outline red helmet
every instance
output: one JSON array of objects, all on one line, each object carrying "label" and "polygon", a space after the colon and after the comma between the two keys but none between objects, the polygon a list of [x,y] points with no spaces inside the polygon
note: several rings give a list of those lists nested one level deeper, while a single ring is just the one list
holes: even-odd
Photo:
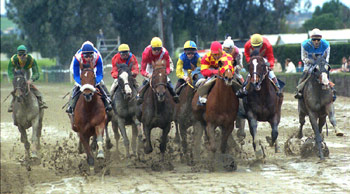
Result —
[{"label": "red helmet", "polygon": [[212,43],[210,49],[211,49],[211,53],[213,54],[217,54],[221,52],[222,52],[222,45],[219,43],[221,42],[215,41],[213,42]]}]

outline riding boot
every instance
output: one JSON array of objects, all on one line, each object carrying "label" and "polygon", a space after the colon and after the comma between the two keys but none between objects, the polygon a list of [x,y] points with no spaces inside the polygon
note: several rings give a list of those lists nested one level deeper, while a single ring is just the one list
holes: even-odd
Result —
[{"label": "riding boot", "polygon": [[182,87],[180,88],[181,85],[185,83],[185,80],[181,79],[178,79],[175,89],[176,94],[179,95],[182,89]]},{"label": "riding boot", "polygon": [[46,104],[43,100],[42,94],[41,93],[37,88],[32,85],[30,86],[31,90],[37,98],[38,100],[39,107],[40,109],[44,109],[48,108]]},{"label": "riding boot", "polygon": [[167,82],[167,87],[170,93],[173,97],[173,99],[175,103],[179,103],[179,98],[177,94],[176,94],[172,85],[170,81]]},{"label": "riding boot", "polygon": [[247,77],[244,82],[241,89],[236,92],[236,96],[239,98],[242,98],[248,94],[247,90],[246,89],[247,83],[248,85],[248,81],[250,78],[250,74],[248,73]]},{"label": "riding boot", "polygon": [[136,97],[137,103],[138,105],[142,104],[143,100],[143,97],[145,92],[149,86],[149,82],[148,80],[144,80],[143,83],[143,84],[139,90],[139,92],[137,96]]},{"label": "riding boot", "polygon": [[107,112],[111,111],[113,109],[111,105],[110,95],[106,89],[107,89],[104,84],[100,83],[100,84],[96,86],[100,91],[101,93],[101,98],[104,104],[106,111]]},{"label": "riding boot", "polygon": [[298,89],[300,87],[299,85],[306,79],[308,75],[307,71],[304,71],[301,78],[300,78],[298,82],[298,86],[296,87],[297,89],[296,93],[294,97],[294,98],[298,99],[302,99],[303,95],[302,94],[302,89],[304,88]]},{"label": "riding boot", "polygon": [[81,92],[80,91],[80,87],[76,86],[75,86],[72,92],[72,94],[68,104],[69,104],[67,110],[66,108],[66,113],[71,114],[73,114],[74,109],[76,105],[76,103],[79,98]]},{"label": "riding boot", "polygon": [[281,96],[281,90],[277,77],[273,77],[275,78],[272,78],[272,80],[274,83],[278,88],[276,94],[279,96]]}]

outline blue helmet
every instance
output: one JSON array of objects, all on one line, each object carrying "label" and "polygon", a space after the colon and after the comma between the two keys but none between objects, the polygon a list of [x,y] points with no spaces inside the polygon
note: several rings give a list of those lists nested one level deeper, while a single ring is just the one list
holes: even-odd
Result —
[{"label": "blue helmet", "polygon": [[90,44],[84,44],[82,48],[82,53],[94,52],[94,49],[92,45]]}]

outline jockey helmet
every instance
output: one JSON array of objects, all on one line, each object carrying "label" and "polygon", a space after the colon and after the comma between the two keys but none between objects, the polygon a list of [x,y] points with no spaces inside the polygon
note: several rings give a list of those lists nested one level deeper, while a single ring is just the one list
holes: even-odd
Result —
[{"label": "jockey helmet", "polygon": [[121,44],[118,48],[118,52],[121,52],[130,51],[130,49],[128,45],[126,44]]},{"label": "jockey helmet", "polygon": [[253,47],[257,47],[261,45],[263,43],[263,39],[261,35],[259,34],[253,34],[251,37],[251,44]]},{"label": "jockey helmet", "polygon": [[27,47],[26,49],[25,45],[21,45],[17,47],[17,49],[18,53],[20,51],[24,52],[22,51],[26,52],[27,51]]},{"label": "jockey helmet", "polygon": [[314,37],[322,37],[321,31],[317,28],[316,28],[312,30],[311,33],[311,38]]},{"label": "jockey helmet", "polygon": [[152,37],[151,44],[152,49],[153,48],[162,47],[162,40],[158,37],[154,37],[153,39]]},{"label": "jockey helmet", "polygon": [[184,50],[197,50],[197,47],[195,42],[193,41],[188,40],[190,41],[186,41],[184,45]]},{"label": "jockey helmet", "polygon": [[224,40],[223,47],[226,48],[233,48],[234,47],[234,43],[230,36],[229,35],[225,41]]},{"label": "jockey helmet", "polygon": [[211,47],[210,47],[212,55],[213,54],[217,54],[221,52],[222,52],[222,45],[219,43],[221,42],[215,41],[211,43]]},{"label": "jockey helmet", "polygon": [[84,44],[82,48],[82,53],[89,53],[94,52],[94,49],[92,45],[90,44]]}]

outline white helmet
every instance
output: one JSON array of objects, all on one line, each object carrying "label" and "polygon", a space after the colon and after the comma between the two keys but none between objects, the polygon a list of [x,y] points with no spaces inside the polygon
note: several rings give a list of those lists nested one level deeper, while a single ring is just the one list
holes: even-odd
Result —
[{"label": "white helmet", "polygon": [[225,40],[223,44],[223,48],[233,48],[234,47],[234,43],[230,36],[228,36],[226,40]]},{"label": "white helmet", "polygon": [[311,32],[311,37],[315,37],[313,36],[318,37],[322,37],[321,31],[317,28],[314,28]]}]

